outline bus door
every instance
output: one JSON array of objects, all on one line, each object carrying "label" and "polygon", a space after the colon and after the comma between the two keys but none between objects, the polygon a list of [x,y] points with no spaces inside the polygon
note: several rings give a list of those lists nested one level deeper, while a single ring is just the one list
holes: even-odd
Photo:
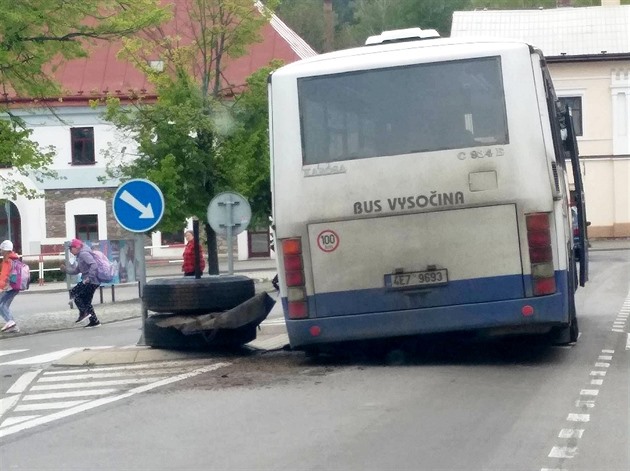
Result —
[{"label": "bus door", "polygon": [[565,145],[571,160],[575,190],[575,204],[577,208],[579,237],[580,250],[579,269],[579,278],[580,286],[584,286],[588,279],[588,251],[587,222],[585,206],[584,188],[580,170],[578,148],[572,118],[568,109],[564,111],[564,116],[567,132],[567,137],[565,141]]}]

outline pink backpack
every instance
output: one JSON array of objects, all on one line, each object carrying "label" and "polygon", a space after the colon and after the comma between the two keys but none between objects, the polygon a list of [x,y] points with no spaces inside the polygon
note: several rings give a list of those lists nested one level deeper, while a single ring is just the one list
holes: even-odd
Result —
[{"label": "pink backpack", "polygon": [[97,264],[97,275],[98,281],[104,283],[108,283],[112,281],[114,277],[115,273],[115,267],[101,251],[96,250],[92,250],[92,253]]},{"label": "pink backpack", "polygon": [[17,291],[28,290],[30,283],[30,267],[25,263],[18,259],[12,260],[12,266],[11,271],[9,277],[9,283],[12,289]]}]

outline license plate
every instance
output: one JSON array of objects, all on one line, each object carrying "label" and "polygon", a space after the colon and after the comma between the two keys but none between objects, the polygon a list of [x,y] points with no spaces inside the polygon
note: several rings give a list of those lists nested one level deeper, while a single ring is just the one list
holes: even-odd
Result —
[{"label": "license plate", "polygon": [[431,286],[447,284],[448,282],[448,274],[447,269],[439,269],[436,270],[412,272],[388,274],[384,275],[385,287],[394,289],[398,288],[417,287]]}]

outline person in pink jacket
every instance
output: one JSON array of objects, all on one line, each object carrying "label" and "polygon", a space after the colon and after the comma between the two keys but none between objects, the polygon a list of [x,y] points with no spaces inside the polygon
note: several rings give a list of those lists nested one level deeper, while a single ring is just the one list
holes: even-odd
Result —
[{"label": "person in pink jacket", "polygon": [[0,245],[0,250],[2,253],[2,261],[0,271],[0,314],[5,321],[5,325],[0,330],[1,331],[15,333],[20,331],[10,311],[10,306],[19,291],[12,289],[9,283],[9,278],[13,265],[13,261],[20,258],[13,250],[13,243],[9,240],[4,240]]},{"label": "person in pink jacket", "polygon": [[73,299],[79,311],[79,315],[75,323],[78,323],[89,317],[89,323],[83,327],[90,328],[99,327],[101,324],[94,310],[92,303],[93,297],[100,284],[97,274],[97,262],[90,248],[79,239],[73,239],[70,244],[69,249],[70,253],[75,257],[75,263],[69,267],[62,263],[60,266],[61,271],[72,275],[81,274],[81,281],[74,286],[70,291],[70,298]]}]

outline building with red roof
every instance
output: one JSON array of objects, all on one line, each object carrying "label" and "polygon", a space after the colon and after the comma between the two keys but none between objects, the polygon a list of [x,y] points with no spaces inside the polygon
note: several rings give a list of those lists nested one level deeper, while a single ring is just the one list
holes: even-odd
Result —
[{"label": "building with red roof", "polygon": [[[63,89],[61,95],[44,100],[46,106],[33,98],[4,95],[14,113],[22,118],[33,132],[31,139],[43,147],[54,146],[57,154],[51,167],[62,178],[37,180],[18,175],[10,169],[0,169],[6,175],[21,179],[28,187],[37,191],[43,198],[32,200],[21,197],[0,208],[0,237],[12,239],[20,253],[31,255],[60,251],[64,241],[74,238],[97,240],[130,238],[130,234],[118,225],[112,214],[111,201],[113,191],[119,184],[117,180],[101,181],[105,174],[105,152],[118,152],[132,156],[135,143],[121,138],[112,125],[101,118],[102,109],[90,107],[90,100],[112,96],[126,100],[131,96],[143,95],[147,100],[156,99],[155,89],[145,75],[132,64],[118,57],[121,46],[120,42],[99,41],[89,47],[89,56],[64,63],[55,70],[54,75]],[[260,31],[261,41],[251,45],[244,56],[234,59],[225,59],[222,75],[222,93],[228,97],[235,94],[245,86],[247,77],[274,60],[290,63],[317,54],[312,48],[276,16],[272,16]],[[188,13],[186,0],[175,0],[172,19],[160,28],[167,35],[174,34],[183,45],[193,40],[194,30]],[[153,67],[162,67],[160,56],[146,58]],[[265,8],[259,1],[253,5],[261,11]]]}]

